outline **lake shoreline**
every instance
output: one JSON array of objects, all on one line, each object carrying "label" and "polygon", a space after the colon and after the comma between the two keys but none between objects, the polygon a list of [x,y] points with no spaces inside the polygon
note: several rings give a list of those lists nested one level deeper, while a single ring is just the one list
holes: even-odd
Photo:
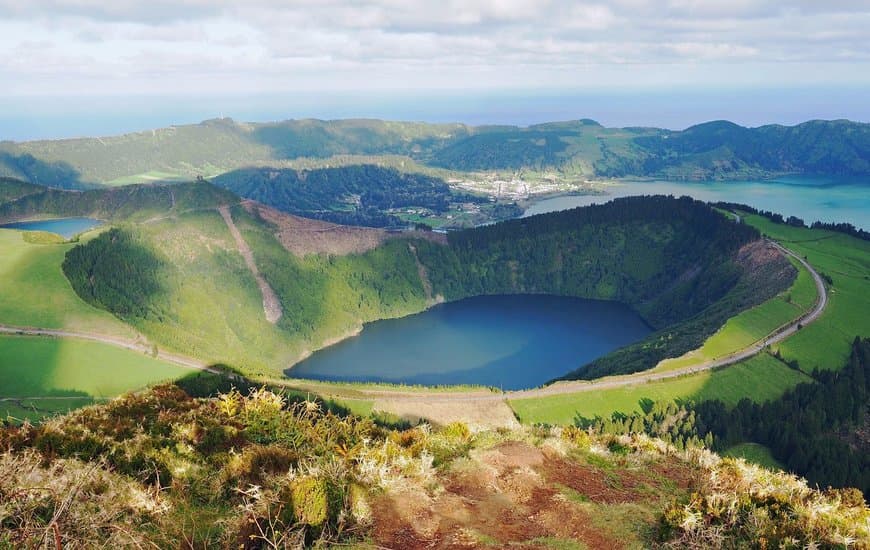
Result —
[{"label": "lake shoreline", "polygon": [[535,387],[623,346],[641,339],[653,330],[634,309],[622,302],[543,294],[478,295],[444,304],[436,304],[404,316],[365,323],[362,331],[353,330],[326,341],[329,345],[304,354],[292,365],[282,370],[285,378],[340,383],[370,383],[424,386],[465,385],[514,389]]}]

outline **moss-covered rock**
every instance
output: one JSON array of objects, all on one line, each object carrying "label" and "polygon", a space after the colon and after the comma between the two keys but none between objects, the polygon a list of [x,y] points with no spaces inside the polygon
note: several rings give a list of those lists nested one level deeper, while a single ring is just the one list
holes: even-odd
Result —
[{"label": "moss-covered rock", "polygon": [[328,526],[336,524],[340,513],[343,508],[345,491],[343,487],[330,480],[310,476],[295,479],[290,486],[291,502],[297,521],[311,527],[318,532]]}]

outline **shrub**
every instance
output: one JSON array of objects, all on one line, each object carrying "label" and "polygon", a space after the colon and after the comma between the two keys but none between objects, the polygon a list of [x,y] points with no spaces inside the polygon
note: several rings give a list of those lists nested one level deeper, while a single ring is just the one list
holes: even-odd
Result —
[{"label": "shrub", "polygon": [[288,449],[274,445],[265,446],[261,445],[252,445],[247,447],[239,454],[232,456],[223,471],[221,477],[223,484],[229,483],[237,487],[245,488],[249,485],[263,485],[268,475],[273,475],[287,473],[289,469],[297,464],[299,457],[296,453]]}]

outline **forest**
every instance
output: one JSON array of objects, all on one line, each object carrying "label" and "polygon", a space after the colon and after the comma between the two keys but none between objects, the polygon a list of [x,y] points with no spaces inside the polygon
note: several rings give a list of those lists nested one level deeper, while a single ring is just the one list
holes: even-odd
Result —
[{"label": "forest", "polygon": [[447,211],[452,201],[480,201],[479,198],[463,195],[454,195],[443,180],[422,174],[404,173],[394,169],[370,165],[354,165],[341,167],[306,170],[255,168],[236,170],[214,178],[213,183],[239,195],[296,215],[351,225],[378,227],[402,226],[407,225],[397,217],[385,212],[389,209],[407,207],[423,207],[439,213]]}]

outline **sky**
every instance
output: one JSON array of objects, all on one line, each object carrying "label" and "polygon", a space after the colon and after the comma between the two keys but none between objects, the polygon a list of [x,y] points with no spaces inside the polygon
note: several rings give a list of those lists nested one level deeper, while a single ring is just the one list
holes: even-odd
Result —
[{"label": "sky", "polygon": [[752,126],[770,122],[792,123],[811,118],[848,118],[870,122],[866,96],[870,88],[870,0],[619,0],[604,2],[549,0],[448,0],[424,2],[407,0],[297,2],[293,0],[0,0],[0,140],[155,125],[166,120],[190,122],[222,114],[243,119],[362,116],[527,124],[545,118],[597,118],[607,125],[651,125],[678,127],[713,118],[730,118]]}]

